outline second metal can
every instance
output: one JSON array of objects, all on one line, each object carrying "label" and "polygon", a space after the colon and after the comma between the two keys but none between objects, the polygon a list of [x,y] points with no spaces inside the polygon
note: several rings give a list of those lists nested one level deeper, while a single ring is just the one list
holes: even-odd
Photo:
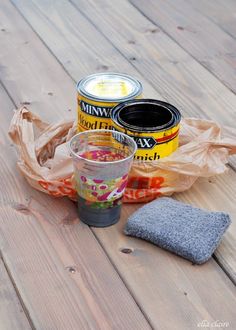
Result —
[{"label": "second metal can", "polygon": [[154,161],[168,156],[176,150],[178,146],[178,142],[179,128],[181,116],[179,110],[170,104],[162,101],[151,99],[140,99],[138,100],[132,100],[125,102],[119,104],[112,109],[111,114],[113,128],[117,131],[125,133],[134,139],[138,148],[134,157],[135,160],[148,161]]}]

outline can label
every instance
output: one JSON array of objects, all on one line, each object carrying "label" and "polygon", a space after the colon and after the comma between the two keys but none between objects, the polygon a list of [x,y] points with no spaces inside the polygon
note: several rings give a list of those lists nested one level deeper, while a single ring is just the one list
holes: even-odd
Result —
[{"label": "can label", "polygon": [[175,151],[178,147],[178,142],[179,124],[169,129],[163,131],[155,132],[149,132],[145,133],[141,132],[133,132],[119,126],[113,121],[113,129],[118,130],[116,131],[122,132],[128,135],[134,139],[136,143],[138,148],[135,154],[134,158],[135,160],[150,161],[154,161],[168,156]]},{"label": "can label", "polygon": [[135,160],[144,161],[155,161],[168,156],[174,152],[178,147],[178,139],[181,115],[178,109],[172,105],[163,101],[151,99],[141,99],[137,100],[131,100],[118,104],[112,111],[111,116],[113,127],[116,131],[122,132],[133,138],[137,145],[137,150],[134,157]]},{"label": "can label", "polygon": [[82,132],[82,131],[94,129],[112,129],[112,125],[111,121],[110,114],[112,107],[116,105],[117,103],[108,103],[89,100],[81,95],[78,95],[78,131]]}]

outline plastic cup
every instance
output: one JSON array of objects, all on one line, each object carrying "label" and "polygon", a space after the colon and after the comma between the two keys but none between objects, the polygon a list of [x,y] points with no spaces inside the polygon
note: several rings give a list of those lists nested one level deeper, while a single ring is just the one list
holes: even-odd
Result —
[{"label": "plastic cup", "polygon": [[97,227],[104,227],[109,226],[117,222],[120,217],[122,198],[128,179],[128,175],[137,146],[133,139],[125,134],[111,130],[90,130],[79,133],[72,138],[70,142],[70,149],[73,160],[76,185],[78,200],[78,214],[80,219],[86,224]]}]

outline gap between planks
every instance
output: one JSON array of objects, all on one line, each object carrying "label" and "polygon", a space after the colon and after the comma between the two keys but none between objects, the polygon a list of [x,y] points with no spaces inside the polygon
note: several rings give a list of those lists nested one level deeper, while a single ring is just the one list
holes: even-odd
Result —
[{"label": "gap between planks", "polygon": [[[68,3],[61,2],[59,7],[57,4],[52,7],[56,10],[58,6],[58,15],[59,13],[59,9],[61,9],[61,11],[63,7],[64,11],[62,12],[67,12],[69,11],[71,15],[71,20],[70,24],[74,23],[75,17],[76,19],[76,21],[80,21],[80,25],[82,24],[82,26],[86,24],[84,22],[83,20],[81,21],[82,18],[80,16],[80,20],[77,17],[76,13],[70,9],[70,7]],[[34,8],[34,5],[30,5],[32,6],[32,8],[28,9],[25,7],[21,7],[18,1],[14,1],[14,2],[19,5],[16,7],[20,7],[21,10],[23,10],[25,15],[24,18],[27,17],[27,20],[32,19],[34,19],[35,15],[34,11],[37,12],[37,8],[39,7]],[[36,18],[35,20],[31,22],[35,22],[34,23],[33,29],[38,31],[38,34],[43,35],[49,38],[47,42],[47,44],[50,43],[50,35],[49,37],[45,35],[45,30],[40,29],[40,21],[38,22]],[[88,17],[89,12],[94,19],[94,22],[96,22],[96,18],[93,12],[91,14],[89,11],[90,7],[85,7],[87,10],[87,15]],[[101,31],[101,27],[99,26],[100,31],[102,32],[106,26],[104,24],[104,26]],[[76,67],[74,64],[72,68],[76,73]],[[80,5],[80,10],[83,10],[83,14],[85,11],[85,9],[81,8],[81,6]],[[38,19],[38,20],[42,20],[44,18],[40,16]],[[145,25],[145,21],[141,21],[141,18],[140,20],[144,26]],[[42,10],[47,10],[43,6],[42,4]],[[61,27],[59,24],[56,31]],[[54,39],[54,29],[52,32],[53,37]],[[82,5],[83,4],[83,0],[79,3]],[[68,33],[67,37],[70,38],[70,36]],[[41,6],[40,2],[37,6]],[[120,14],[116,12],[115,15],[116,15]],[[45,29],[45,24],[43,25],[44,29]],[[209,77],[211,77],[211,74],[209,74]],[[104,43],[105,45],[103,46],[106,46],[106,43]],[[44,22],[47,24],[47,21]],[[37,26],[37,29],[34,27]],[[73,29],[76,30],[76,27]],[[76,36],[79,38],[79,35]],[[56,51],[57,56],[58,58],[58,55]],[[139,28],[143,28],[142,26]],[[105,58],[105,54],[104,52],[104,56]],[[96,45],[93,46],[96,47]],[[54,51],[53,51],[54,53],[56,52]],[[220,109],[220,107],[217,108]],[[88,29],[90,32],[89,28]],[[97,33],[96,36],[97,38]]]},{"label": "gap between planks", "polygon": [[230,0],[224,1],[226,0],[197,0],[199,1],[192,0],[188,0],[188,3],[192,3],[190,4],[200,13],[204,16],[206,17],[213,22],[222,29],[222,30],[233,38],[236,39],[236,31],[235,16],[236,10],[235,1]]},{"label": "gap between planks", "polygon": [[[66,327],[76,329],[81,325],[85,330],[88,319],[92,328],[97,328],[104,323],[104,328],[109,328],[108,324],[120,324],[120,328],[127,329],[132,322],[138,328],[148,329],[149,325],[137,305],[107,258],[104,252],[88,227],[77,223],[66,226],[58,223],[67,209],[71,210],[71,220],[76,219],[75,210],[71,202],[60,200],[55,200],[29,187],[20,174],[16,171],[15,164],[16,158],[9,146],[10,142],[7,138],[7,130],[12,114],[10,110],[14,107],[5,91],[1,89],[2,106],[5,112],[1,124],[1,141],[4,147],[1,155],[3,160],[8,159],[7,165],[10,172],[5,174],[2,183],[5,187],[3,204],[6,210],[1,214],[6,218],[1,225],[2,239],[1,248],[5,261],[9,268],[20,293],[29,311],[36,328]],[[16,56],[17,67],[21,68],[24,63],[32,68],[46,80],[48,79],[48,85],[52,85],[58,98],[51,102],[52,115],[58,114],[56,106],[60,101],[60,95],[68,101],[70,96],[65,88],[66,84],[70,85],[69,89],[73,91],[73,85],[65,73],[60,71],[56,62],[50,60],[51,58],[38,41],[38,37],[34,39],[33,33],[28,31],[23,22],[18,21],[13,11],[10,16],[9,23],[15,34],[20,30],[21,35],[15,37],[18,44],[9,42],[14,54],[14,47],[20,45],[22,31],[26,33],[36,48],[32,49],[42,56],[31,57],[31,62],[21,62]],[[44,213],[43,204],[48,206],[46,220],[41,218],[37,220],[13,210],[6,204],[10,198],[15,202],[24,203],[26,196],[35,196],[38,203],[34,206]],[[41,81],[35,82],[33,75],[34,71],[27,77],[27,70],[22,70],[25,74],[21,89],[33,87],[32,96],[37,90],[42,91]],[[42,70],[38,64],[38,58],[42,60],[47,59],[58,76],[58,80],[63,82],[63,86],[57,84],[50,73]],[[65,268],[70,263],[79,265],[80,270],[79,277],[69,277]],[[85,241],[90,244],[90,251],[84,251],[85,260],[81,255],[81,243],[86,249]],[[10,90],[15,102],[19,100],[21,95],[17,89],[17,94]],[[41,102],[34,102],[35,112],[40,113]],[[92,311],[88,306],[94,295],[98,295],[92,304]],[[45,99],[45,94],[37,93],[38,100]],[[45,292],[43,282],[49,285],[48,292]],[[61,107],[60,115],[68,113]],[[56,313],[58,303],[61,309],[60,313]],[[40,261],[42,268],[37,276]],[[37,290],[33,283],[37,279]],[[25,242],[23,236],[28,238],[29,242]],[[9,221],[14,222],[11,229]],[[43,107],[42,111],[46,116],[46,111]],[[11,51],[7,55],[11,59]],[[30,260],[31,254],[36,253]],[[27,233],[22,234],[21,229]],[[10,177],[10,182],[5,180]],[[42,247],[39,242],[44,243]],[[25,257],[28,261],[24,263]],[[113,293],[116,287],[117,292]],[[61,251],[57,255],[56,251]],[[91,282],[91,278],[96,280]]]},{"label": "gap between planks", "polygon": [[[69,4],[61,0],[60,4],[55,4],[55,10],[60,10],[64,7],[73,17],[69,25],[74,27],[72,33],[67,34],[61,49],[66,46],[69,50],[72,46],[72,42],[67,43],[67,40],[72,40],[73,34],[77,27],[76,36],[80,39],[79,29],[81,24],[84,30],[89,30],[91,34],[95,34],[98,42],[93,44],[92,51],[98,49],[101,58],[108,59],[110,53],[102,49],[99,45],[104,45],[104,49],[108,48],[108,42],[112,45],[116,52],[123,57],[122,65],[124,72],[129,72],[139,77],[140,74],[147,78],[142,80],[144,83],[144,91],[151,97],[163,99],[177,105],[183,114],[193,116],[204,118],[212,118],[226,125],[231,125],[234,114],[234,103],[236,107],[236,99],[235,95],[207,70],[190,55],[185,60],[185,51],[167,36],[163,39],[156,39],[154,35],[150,35],[151,43],[158,42],[163,49],[163,42],[167,42],[168,47],[176,47],[177,55],[173,50],[171,54],[163,53],[158,56],[174,57],[170,61],[179,60],[181,66],[178,70],[178,74],[174,72],[177,67],[172,69],[169,62],[167,66],[164,61],[164,67],[169,70],[162,73],[162,68],[158,67],[151,50],[150,52],[146,46],[147,55],[151,60],[150,65],[136,61],[132,61],[127,65],[129,58],[129,51],[126,45],[129,40],[120,35],[122,39],[122,44],[115,40],[106,33],[106,22],[96,26],[96,15],[99,15],[99,7],[95,17],[93,11],[90,12],[89,2],[80,1],[80,8],[76,7],[76,2],[71,4],[77,10],[78,16],[75,24],[76,13],[74,9],[70,8]],[[43,41],[75,82],[81,74],[78,69],[80,65],[79,61],[74,61],[77,51],[74,47],[70,50],[72,57],[67,51],[66,56],[69,60],[65,61],[61,55],[61,50],[55,47],[54,39],[59,39],[59,45],[61,40],[58,34],[62,23],[57,21],[53,23],[58,30],[53,29],[49,30],[50,33],[45,34],[48,25],[47,12],[44,13],[43,9],[46,4],[37,4],[32,3],[24,7],[24,1],[19,3],[17,0],[11,0],[18,11],[20,11],[24,18],[31,26],[35,32]],[[96,51],[95,61],[92,58],[88,47],[87,51],[89,56],[87,60],[90,64],[90,74],[93,67],[93,72],[98,71],[93,62],[96,63],[96,56],[99,56]],[[160,81],[147,68],[152,65],[158,73],[160,68],[161,77]],[[115,14],[110,12],[111,20],[113,21],[114,29],[113,35],[115,36],[117,29],[114,17],[120,15],[117,11]],[[147,25],[149,21],[140,16],[141,29]],[[236,165],[235,155],[230,158],[231,167],[235,169]],[[116,64],[118,60],[114,57],[114,64],[110,63],[112,70],[119,68]],[[85,22],[85,18],[94,28],[94,32]],[[44,25],[43,30],[40,26],[38,20],[44,21]],[[83,75],[88,74],[87,68],[82,68]],[[222,108],[229,112],[227,116],[221,110]],[[80,51],[84,52],[83,44],[80,44]],[[210,81],[201,87],[206,78]],[[182,82],[186,80],[187,86],[181,86]],[[39,17],[35,18],[36,12],[40,10]],[[195,77],[190,79],[190,73],[194,74],[195,71]],[[131,34],[129,25],[126,33]],[[138,12],[130,3],[128,9],[133,8]],[[189,90],[188,83],[194,86]],[[51,39],[50,35],[55,35],[55,38]],[[84,10],[85,2],[88,7]],[[183,58],[183,66],[181,63],[181,58]],[[161,86],[161,92],[157,91]],[[50,21],[50,28],[53,21]],[[120,22],[122,17],[118,17]],[[112,23],[108,26],[112,28]],[[169,75],[173,73],[173,78]],[[216,96],[221,98],[216,100]],[[137,54],[140,50],[141,49],[137,49]],[[83,63],[86,67],[87,63]],[[94,18],[92,22],[91,17]],[[66,27],[66,21],[64,27]]]},{"label": "gap between planks", "polygon": [[[30,316],[29,312],[22,299],[15,282],[14,283],[14,278],[13,278],[9,269],[6,263],[5,264],[4,255],[3,257],[1,250],[0,253],[0,267],[2,262],[2,266],[5,268],[5,271],[9,278],[9,280],[14,290],[16,296],[19,301],[20,305],[22,308],[24,312],[25,317],[27,318],[28,324],[25,324],[23,329],[21,330],[25,330],[27,329],[26,326],[30,326],[28,327],[33,330],[37,329],[35,328]],[[15,313],[14,315],[14,319],[16,317]],[[17,324],[18,328],[19,330],[19,324]],[[14,299],[11,300],[14,301]],[[10,315],[9,319],[11,317]],[[14,330],[14,328],[11,329]]]},{"label": "gap between planks", "polygon": [[22,305],[17,293],[14,289],[14,287],[3,261],[0,256],[0,281],[1,279],[0,288],[0,330],[13,330],[17,329],[22,330],[28,330],[33,328],[30,325],[30,321],[24,311],[23,305]]},{"label": "gap between planks", "polygon": [[[168,0],[164,1],[160,0],[150,0],[149,5],[151,6],[146,6],[144,0],[128,0],[139,12],[164,32],[177,44],[186,52],[190,55],[200,64],[210,72],[214,76],[220,80],[226,87],[234,93],[236,92],[235,83],[235,76],[233,73],[235,69],[234,58],[233,51],[236,51],[236,42],[230,35],[222,30],[216,23],[212,21],[206,16],[202,15],[200,11],[195,11],[187,1],[181,0]],[[214,39],[219,43],[217,45],[219,49],[215,47],[215,43],[211,41],[212,35],[216,35]],[[208,45],[204,39],[206,34],[208,38]],[[188,33],[188,38],[184,37],[184,33]],[[158,9],[162,10],[161,14],[158,13]],[[154,17],[154,12],[158,15]],[[204,29],[205,34],[203,33],[202,29]],[[171,21],[168,21],[171,17]]]},{"label": "gap between planks", "polygon": [[[0,249],[0,267],[1,265],[1,259],[9,277],[9,279],[21,304],[32,330],[36,329],[30,316],[30,314],[21,296],[16,284],[8,266],[4,259],[4,257],[1,251]],[[149,321],[148,315],[146,315],[145,311],[142,310],[142,306],[140,306],[133,296],[132,292],[128,287],[120,274],[116,266],[113,262],[112,260],[107,253],[102,244],[102,243],[96,235],[92,228],[88,227],[93,235],[98,244],[100,245],[111,264],[116,271],[127,290],[133,298],[137,306],[143,314],[145,317],[150,327],[150,329],[154,329]],[[16,105],[14,101],[3,84],[0,79],[0,84],[14,106],[16,107]],[[26,328],[22,329],[26,330]]]},{"label": "gap between planks", "polygon": [[[157,263],[158,265],[158,257],[159,253],[156,252],[157,251],[161,252],[160,253],[160,256],[162,255],[164,256],[163,261],[163,266],[162,270],[165,272],[166,263],[173,267],[174,265],[178,269],[182,268],[178,266],[182,265],[185,270],[185,268],[186,267],[187,270],[189,268],[187,264],[183,261],[182,261],[177,258],[173,256],[169,257],[169,254],[164,251],[159,251],[160,250],[156,248],[155,247],[155,256],[156,254],[157,259],[154,258],[153,261],[155,260]],[[210,264],[209,264],[205,267],[204,268],[208,270],[211,276],[209,276],[209,280],[213,278],[215,278],[216,274],[214,271],[214,268],[216,271],[215,264],[215,263],[211,261]],[[231,287],[229,283],[222,274],[220,269],[218,269],[220,267],[217,267],[219,273],[219,278],[221,278],[220,282],[219,280],[219,285],[225,288],[225,286],[223,286],[223,283],[229,285],[229,287],[227,288]],[[167,287],[164,288],[169,297],[172,297],[172,295],[171,291],[168,291],[168,284]],[[190,286],[188,279],[188,275],[186,284],[188,287],[189,285],[190,292],[191,290],[191,284]],[[143,246],[147,247],[151,245],[148,245],[143,242],[140,245],[140,247]],[[184,305],[188,312],[190,307],[184,303]],[[139,282],[139,285],[143,285],[144,282],[145,285],[145,278],[144,281]],[[184,321],[187,322],[188,319],[186,315],[185,316]],[[132,240],[128,240],[125,242],[130,242],[131,245],[133,241]],[[134,270],[133,275],[135,276],[136,274],[135,267]],[[196,282],[200,285],[200,290],[202,287],[203,286],[199,283],[201,282]],[[112,234],[112,228],[108,230],[107,230],[109,234],[110,230]],[[112,253],[117,251],[115,247],[114,251],[111,251]],[[140,275],[138,271],[139,270],[137,266],[137,274],[139,274]],[[192,290],[193,298],[194,296],[194,290]],[[195,301],[198,301],[195,294]],[[229,297],[233,297],[230,295],[230,291],[229,293]],[[150,250],[153,250],[152,248],[150,246]],[[168,259],[171,262],[169,263],[168,264]],[[181,283],[179,282],[177,281],[178,285],[179,284]],[[157,291],[158,289],[158,287],[155,288]],[[196,272],[198,272],[196,268],[195,271]],[[206,279],[207,277],[207,271],[206,273]],[[180,300],[177,300],[177,302],[180,302]],[[149,255],[150,254],[147,254],[147,258]],[[178,307],[181,309],[181,306]],[[138,242],[135,244],[139,244]],[[196,273],[192,274],[192,275],[196,275],[194,274]],[[228,293],[228,289],[226,290]],[[180,295],[178,298],[180,299]],[[161,307],[159,304],[159,308]],[[229,309],[230,311],[230,307],[229,305]],[[192,313],[192,317],[194,317],[193,315]],[[125,270],[128,271],[128,270],[129,269]],[[159,271],[159,269],[156,270]],[[123,271],[122,274],[124,274]],[[170,273],[169,277],[171,275]],[[136,280],[135,277],[134,280]],[[130,280],[129,283],[131,283]],[[225,280],[227,282],[224,282]],[[187,282],[189,284],[187,285]],[[172,288],[175,289],[175,288],[176,287]],[[141,257],[140,260],[142,259]],[[191,277],[190,274],[189,276]],[[183,283],[180,284],[182,284],[183,286]],[[212,292],[215,290],[211,291]],[[151,305],[150,307],[152,308]],[[115,229],[114,227],[113,229]],[[120,237],[119,235],[118,237]],[[212,270],[212,274],[211,272]],[[191,272],[189,273],[191,274]],[[200,281],[200,279],[198,280]],[[140,284],[141,282],[142,284]],[[152,301],[151,303],[153,303]],[[154,317],[153,315],[152,317]],[[186,323],[184,324],[186,325]],[[131,208],[130,209],[131,211]],[[122,264],[121,265],[122,267]],[[174,268],[175,270],[175,267]],[[224,278],[224,281],[223,280]],[[155,282],[154,283],[155,285]],[[198,288],[198,285],[197,286]],[[148,290],[148,287],[147,288]],[[175,290],[174,291],[175,293]],[[223,297],[222,298],[223,300]],[[227,305],[227,302],[226,303]]]}]

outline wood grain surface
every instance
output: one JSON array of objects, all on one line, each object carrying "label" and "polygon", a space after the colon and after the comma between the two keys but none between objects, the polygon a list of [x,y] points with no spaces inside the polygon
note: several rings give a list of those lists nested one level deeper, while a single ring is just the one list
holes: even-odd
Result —
[{"label": "wood grain surface", "polygon": [[[191,116],[209,118],[221,122],[220,124],[231,125],[230,118],[235,118],[236,114],[234,110],[235,108],[236,96],[226,88],[206,69],[195,60],[165,33],[159,29],[126,0],[120,0],[117,4],[115,12],[109,0],[102,0],[97,3],[93,0],[83,1],[70,0],[75,4],[76,8],[84,14],[97,28],[102,33],[108,36],[109,40],[120,50],[125,57],[129,57],[131,62],[139,72],[141,72],[164,98],[178,107],[184,115]],[[134,40],[136,44],[132,44],[132,49],[128,44],[128,40]],[[127,20],[126,15],[127,11],[133,20]],[[225,97],[219,94],[219,90],[228,95]],[[224,107],[225,112],[222,112],[222,107]],[[228,119],[226,113],[229,115]]]},{"label": "wood grain surface", "polygon": [[[72,78],[76,82],[84,76],[97,72],[115,71],[116,72],[126,72],[142,80],[145,95],[149,97],[162,97],[158,93],[155,88],[148,83],[146,78],[137,71],[130,63],[129,58],[125,58],[120,51],[110,42],[106,36],[100,33],[96,27],[89,22],[85,16],[75,9],[73,5],[67,1],[60,1],[26,2],[22,1],[18,2],[13,2],[16,7],[21,13],[44,42],[57,59]],[[67,14],[65,17],[65,11]]]},{"label": "wood grain surface", "polygon": [[[80,0],[78,7],[76,1],[74,4],[78,10],[66,1],[54,2],[33,2],[29,5],[25,0],[19,1],[13,0],[15,4],[69,73],[76,80],[89,73],[96,71],[96,67],[99,71],[114,70],[114,66],[110,64],[109,60],[112,49],[116,53],[115,71],[128,72],[141,79],[144,86],[144,96],[162,99],[176,105],[184,116],[207,118],[217,121],[222,125],[232,125],[232,120],[235,116],[236,96],[171,39],[143,16],[128,2],[121,0],[117,3],[115,13],[112,6],[105,0],[96,2]],[[88,71],[81,60],[82,68],[78,63],[78,58],[82,58],[79,53],[87,50],[90,54],[90,66],[95,71]],[[236,169],[236,157],[232,156],[230,160],[231,165]],[[125,16],[128,11],[132,17],[133,21],[127,21]],[[65,11],[70,18],[69,22],[63,19]],[[88,31],[85,46],[83,41],[84,37],[84,31]],[[66,56],[70,60],[65,61],[61,49]],[[138,29],[132,22],[139,21]],[[129,70],[127,71],[127,60],[129,60]],[[126,25],[119,25],[125,20]],[[64,43],[62,34],[66,36]],[[104,20],[104,12],[107,19]],[[101,64],[97,65],[98,59]],[[100,45],[103,45],[102,52]]]},{"label": "wood grain surface", "polygon": [[[155,85],[156,90],[162,94],[162,99],[166,99],[166,90],[171,89],[170,94],[174,104],[179,104],[180,108],[184,115],[199,117],[208,117],[227,125],[232,124],[232,120],[235,116],[236,96],[230,91],[165,34],[160,31],[154,33],[150,32],[142,33],[147,29],[156,28],[128,2],[121,0],[117,4],[115,13],[112,6],[107,0],[101,0],[97,2],[80,0],[79,4],[76,8],[66,1],[62,0],[58,3],[33,1],[29,7],[22,1],[13,0],[15,4],[59,60],[69,71],[72,77],[76,80],[76,75],[85,76],[86,72],[82,67],[81,74],[75,60],[79,53],[73,49],[81,49],[81,41],[84,37],[84,31],[88,31],[87,45],[93,45],[94,54],[90,52],[90,62],[93,67],[100,50],[100,42],[105,46],[99,58],[101,63],[103,59],[108,60],[104,52],[112,52],[113,44],[125,56],[117,55],[117,64],[120,60],[120,68],[124,67],[127,73],[127,52],[133,51],[137,59],[129,65],[133,74],[135,67],[137,74],[142,66],[143,76],[150,80],[150,71],[152,80],[162,79],[161,83]],[[218,254],[219,261],[232,275],[235,281],[235,273],[231,270],[235,269],[236,259],[232,250],[236,252],[236,246],[229,243],[222,245],[224,257],[221,263],[222,253]],[[54,44],[57,39],[60,48],[64,48],[64,54],[71,43],[75,46],[70,51],[71,61],[69,67]],[[175,75],[167,84],[168,74],[157,67],[156,55],[159,60],[164,66],[171,68],[169,71]],[[176,59],[179,53],[178,64],[179,68],[174,68],[171,64],[174,55]],[[68,13],[71,21],[63,20],[64,12]],[[147,89],[145,93],[154,92],[145,80]],[[132,20],[125,19],[125,12],[130,12]],[[227,201],[229,194],[224,197],[225,212],[227,210]],[[138,61],[138,56],[143,56],[139,53],[144,51],[147,55],[142,57],[142,60]],[[190,96],[197,101],[197,108],[194,102],[188,102]],[[227,188],[227,178],[223,176],[223,185]],[[235,230],[230,228],[231,236],[236,238]],[[66,37],[66,44],[60,37],[63,33]],[[190,70],[189,65],[197,66],[194,70]],[[180,84],[184,81],[186,82],[186,88]],[[227,117],[222,109],[229,111]],[[121,27],[119,23],[124,21],[125,25]],[[135,40],[135,44],[129,43],[130,40]],[[202,195],[207,199],[206,195],[203,190]],[[138,27],[132,22],[139,22]],[[235,157],[230,162],[234,165]],[[192,93],[188,91],[194,86]],[[218,202],[214,206],[217,211]],[[149,59],[153,62],[148,66]],[[158,88],[163,85],[161,92]],[[193,74],[196,79],[193,83]],[[87,18],[83,17],[81,11]],[[110,45],[105,37],[109,39]],[[179,91],[176,96],[177,87]],[[199,78],[202,73],[202,80]],[[147,39],[152,42],[147,43]],[[89,18],[93,17],[92,22]],[[201,113],[201,104],[203,108]],[[229,249],[227,254],[227,245]]]},{"label": "wood grain surface", "polygon": [[225,234],[221,243],[217,250],[215,252],[215,258],[236,285],[236,270],[235,247],[235,243],[236,239],[235,235],[236,231],[236,209],[235,205],[236,187],[235,183],[236,181],[236,177],[235,172],[229,169],[228,173],[210,178],[200,178],[189,191],[177,194],[174,196],[179,200],[194,205],[198,207],[202,207],[214,211],[225,211],[229,213],[232,221],[230,228]]},{"label": "wood grain surface", "polygon": [[[31,110],[39,113],[44,110],[44,120],[52,122],[66,117],[75,118],[76,98],[75,85],[64,71],[59,64],[40,40],[9,1],[3,0],[0,4],[0,34],[1,38],[0,67],[0,74],[1,80],[11,97],[17,106],[24,105],[28,106]],[[63,91],[68,95],[68,99],[64,98]]]},{"label": "wood grain surface", "polygon": [[23,309],[23,308],[8,274],[3,262],[0,258],[0,329],[3,330],[16,330],[14,329],[25,330],[32,329]]},{"label": "wood grain surface", "polygon": [[[227,320],[233,327],[235,323],[236,290],[234,285],[217,265],[213,259],[201,266],[193,265],[189,262],[149,243],[139,239],[128,237],[122,234],[124,226],[129,215],[133,213],[139,206],[137,205],[126,205],[123,209],[122,217],[120,222],[114,226],[104,229],[94,228],[93,231],[112,260],[127,286],[132,293],[142,309],[149,319],[154,328],[159,329],[198,329],[197,324],[205,319],[212,323],[215,320]],[[131,253],[122,253],[122,250],[127,251]]]},{"label": "wood grain surface", "polygon": [[220,28],[230,35],[235,39],[236,37],[236,26],[235,22],[236,8],[236,2],[233,0],[226,0],[228,1],[220,0],[197,0],[199,1],[191,0],[185,0],[189,3],[190,3],[193,8],[198,10],[201,14],[217,24]]},{"label": "wood grain surface", "polygon": [[[89,228],[78,220],[75,205],[68,200],[55,199],[33,190],[25,181],[16,168],[16,155],[10,141],[7,137],[8,126],[11,118],[13,105],[5,91],[1,87],[0,91],[1,103],[5,119],[0,123],[1,133],[1,183],[4,189],[1,193],[0,222],[1,234],[1,252],[24,304],[35,327],[39,329],[125,329],[133,327],[140,329],[150,329],[149,325],[139,308]],[[24,28],[30,33],[30,29],[11,5],[6,4],[6,8],[11,8],[11,18],[15,17],[19,25],[9,21],[8,32],[13,34],[21,26],[21,36]],[[64,100],[70,100],[69,94],[61,84],[60,97],[64,96]],[[37,110],[38,114],[46,115],[47,110],[40,106]],[[34,77],[29,77],[27,84],[33,84]],[[47,50],[44,57],[53,58]],[[45,47],[38,39],[37,46]],[[56,78],[51,88],[58,85]],[[34,100],[37,105],[37,95],[35,91]],[[22,42],[19,35],[18,42]],[[36,76],[40,76],[39,70]],[[62,70],[60,66],[58,70]]]},{"label": "wood grain surface", "polygon": [[[174,196],[179,200],[210,209],[230,212],[233,222],[216,253],[217,262],[213,259],[201,266],[194,266],[187,261],[143,241],[125,236],[122,231],[128,216],[141,205],[124,205],[121,220],[117,225],[104,229],[90,229],[78,221],[74,205],[70,201],[54,199],[32,190],[17,172],[15,165],[16,158],[6,137],[6,129],[12,114],[10,96],[15,103],[29,102],[28,106],[45,119],[52,120],[75,115],[75,89],[74,80],[94,71],[119,70],[136,76],[145,82],[145,88],[152,97],[167,99],[178,106],[184,114],[222,120],[224,124],[232,124],[235,117],[235,96],[230,90],[165,34],[161,31],[128,2],[121,0],[113,11],[110,2],[103,0],[73,2],[77,7],[66,1],[34,1],[30,2],[14,0],[15,9],[8,1],[1,1],[0,8],[4,50],[0,55],[1,62],[5,64],[0,69],[2,81],[7,91],[0,89],[5,114],[0,138],[5,142],[1,159],[3,175],[4,196],[0,210],[1,232],[1,251],[35,327],[41,329],[145,329],[150,327],[168,329],[195,329],[204,318],[210,322],[217,320],[227,321],[233,329],[235,323],[236,291],[231,279],[235,281],[235,173],[231,168],[228,173],[210,180],[206,179],[198,180],[190,191]],[[222,116],[222,108],[226,109],[227,116]]]},{"label": "wood grain surface", "polygon": [[137,8],[149,18],[153,23],[164,31],[200,63],[218,78],[230,89],[236,93],[236,81],[235,70],[236,66],[235,61],[236,43],[234,38],[232,37],[206,16],[203,15],[192,6],[188,1],[182,0],[150,0],[147,7],[145,0],[130,0],[136,8]]},{"label": "wood grain surface", "polygon": [[[149,85],[145,84],[144,91],[146,96],[164,99],[176,105],[185,116],[209,118],[230,126],[236,117],[235,109],[236,103],[236,96],[208,71],[165,34],[146,18],[126,0],[117,1],[115,12],[111,2],[107,0],[93,1],[81,0],[77,3],[73,0],[74,6],[64,0],[58,2],[33,0],[29,6],[27,0],[11,0],[59,60],[71,74],[76,81],[88,73],[84,68],[82,44],[81,40],[87,30],[86,47],[89,54],[90,73],[96,71],[94,67],[99,55],[105,66],[112,71],[114,67],[109,64],[110,57],[103,53],[117,49],[119,53],[116,58],[116,67],[119,71],[142,76],[141,80],[148,81]],[[55,44],[56,39],[65,53],[68,51],[70,57],[76,59],[67,65]],[[66,34],[66,43],[60,40],[62,33]],[[65,11],[68,13],[69,21],[63,20]],[[150,89],[150,84],[156,91],[155,95]],[[127,11],[132,19],[125,18]],[[101,43],[105,47],[100,54]],[[72,50],[67,43],[75,45]],[[131,63],[127,67],[127,59]],[[80,64],[83,68],[79,73]],[[82,19],[80,12],[84,15]]]}]

